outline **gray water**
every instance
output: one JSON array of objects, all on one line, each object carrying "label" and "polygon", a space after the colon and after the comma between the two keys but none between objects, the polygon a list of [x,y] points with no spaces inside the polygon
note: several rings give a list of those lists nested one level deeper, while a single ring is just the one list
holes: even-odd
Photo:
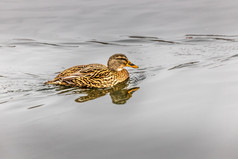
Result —
[{"label": "gray water", "polygon": [[[1,0],[0,5],[0,141],[0,159],[77,159],[152,159],[156,158],[171,159],[236,159],[238,155],[237,149],[238,143],[238,97],[238,20],[238,2],[234,1],[210,0],[143,0],[131,0],[127,1],[107,0],[98,1],[94,0]],[[139,69],[128,69],[131,77],[129,81],[115,89],[97,90],[74,88],[67,88],[45,85],[44,82],[53,79],[60,71],[75,65],[94,63],[106,64],[109,57],[115,53],[124,53],[134,63],[140,67]]]}]

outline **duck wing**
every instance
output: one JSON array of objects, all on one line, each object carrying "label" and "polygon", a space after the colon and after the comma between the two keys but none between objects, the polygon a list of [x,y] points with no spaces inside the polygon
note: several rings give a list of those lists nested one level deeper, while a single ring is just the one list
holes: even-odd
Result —
[{"label": "duck wing", "polygon": [[48,84],[56,84],[68,86],[77,86],[84,87],[84,86],[88,87],[92,87],[91,85],[94,83],[96,83],[102,79],[102,78],[106,77],[110,74],[110,70],[104,65],[100,64],[91,64],[87,65],[81,65],[72,67],[67,69],[63,71],[58,75],[56,77],[53,81],[49,81],[45,83]]},{"label": "duck wing", "polygon": [[65,70],[58,74],[55,78],[55,81],[57,79],[64,78],[65,77],[79,74],[79,72],[84,68],[88,66],[86,65],[80,65],[72,67],[71,67]]},{"label": "duck wing", "polygon": [[61,79],[73,77],[77,77],[92,76],[97,72],[100,72],[102,70],[107,70],[107,67],[105,65],[99,64],[91,64],[87,65],[80,65],[69,68],[63,71],[59,74],[57,75],[55,79],[59,79],[59,78]]},{"label": "duck wing", "polygon": [[80,69],[79,75],[80,73],[81,77],[94,78],[102,78],[108,75],[110,72],[106,66],[101,64],[92,64],[88,65],[87,67],[84,67],[81,71]]},{"label": "duck wing", "polygon": [[[66,73],[64,75],[68,74],[66,75],[68,76],[60,76],[57,78],[60,78],[62,80],[71,80],[77,78],[85,79],[102,78],[108,75],[110,72],[106,66],[101,64],[90,64],[88,65],[76,66],[76,68],[70,68],[66,70],[65,69]],[[70,74],[68,73],[69,71],[71,72]],[[64,73],[64,72],[65,71],[61,72]]]},{"label": "duck wing", "polygon": [[62,83],[60,84],[71,86],[89,87],[94,87],[94,85],[100,84],[102,79],[106,77],[110,74],[110,70],[105,66],[100,64],[91,64],[86,67],[82,68],[82,69],[71,74],[70,76],[62,77],[58,80]]}]

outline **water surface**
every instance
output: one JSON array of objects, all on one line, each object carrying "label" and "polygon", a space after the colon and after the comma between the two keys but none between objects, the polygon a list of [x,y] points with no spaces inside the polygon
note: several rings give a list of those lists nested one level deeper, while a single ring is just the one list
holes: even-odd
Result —
[{"label": "water surface", "polygon": [[[238,2],[234,1],[206,0],[179,1],[171,0],[167,1],[157,0],[140,1],[136,0],[124,1],[67,0],[37,1],[24,0],[20,2],[16,0],[0,1],[0,34],[0,123],[1,127],[0,136],[0,157],[10,159],[36,159],[45,158],[56,159],[75,158],[96,159],[100,158],[117,159],[172,158],[235,159],[238,155],[236,149],[238,142],[237,134],[238,130],[237,114],[238,92],[238,51],[238,24],[236,20],[238,16]],[[109,57],[115,53],[124,53],[134,63],[138,65],[139,69],[128,68],[131,77],[129,81],[114,88],[101,90],[57,87],[43,84],[52,79],[61,71],[69,67],[80,64],[99,63],[106,64]]]}]

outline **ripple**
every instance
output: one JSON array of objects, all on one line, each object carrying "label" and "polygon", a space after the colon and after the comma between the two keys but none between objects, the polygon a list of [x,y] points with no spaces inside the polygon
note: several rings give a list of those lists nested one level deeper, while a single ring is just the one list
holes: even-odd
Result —
[{"label": "ripple", "polygon": [[180,69],[181,68],[194,66],[200,62],[198,61],[195,61],[191,62],[180,64],[168,69],[169,70]]},{"label": "ripple", "polygon": [[238,39],[238,35],[226,35],[212,34],[186,34],[186,36],[201,36],[214,37],[218,37],[216,36],[223,37],[237,37]]},{"label": "ripple", "polygon": [[130,70],[130,85],[135,86],[139,85],[142,82],[146,79],[152,76],[158,75],[159,71],[163,70],[164,68],[161,66],[156,66],[152,67],[146,67]]},{"label": "ripple", "polygon": [[131,84],[129,85],[136,86],[140,84],[138,83],[140,83],[147,78],[146,74],[135,74],[137,75],[132,75],[129,82]]},{"label": "ripple", "polygon": [[87,41],[87,42],[99,44],[104,45],[109,45],[122,46],[126,46],[124,45],[118,44],[110,42],[96,41],[98,40],[90,40],[92,41]]},{"label": "ripple", "polygon": [[59,47],[63,45],[52,43],[45,42],[31,41],[33,42],[29,41],[27,42],[16,42],[10,43],[16,46],[19,45],[35,46],[43,46],[41,45],[46,46],[54,46]]},{"label": "ripple", "polygon": [[0,81],[0,86],[1,90],[0,91],[0,95],[1,99],[5,99],[4,101],[10,102],[11,101],[21,99],[26,99],[30,97],[28,96],[35,97],[45,97],[49,95],[53,95],[56,89],[45,85],[43,85],[43,81],[45,81],[45,80],[42,76],[30,73],[18,73],[17,75],[15,74],[8,75],[7,77]]},{"label": "ripple", "polygon": [[40,104],[38,105],[32,106],[27,109],[32,109],[37,108],[43,106],[44,106],[44,104]]},{"label": "ripple", "polygon": [[12,40],[21,41],[31,41],[29,42],[36,41],[34,39],[24,38],[16,38]]},{"label": "ripple", "polygon": [[0,102],[0,104],[3,104],[9,102],[7,101],[4,101]]},{"label": "ripple", "polygon": [[13,39],[5,43],[4,42],[4,46],[10,47],[14,47],[23,45],[28,46],[47,46],[62,47],[79,47],[77,46],[81,43],[77,43],[78,44],[76,45],[75,45],[76,43],[51,43],[49,42],[39,41],[32,39],[16,38],[18,39]]},{"label": "ripple", "polygon": [[137,36],[127,36],[130,38],[143,39],[158,39],[158,37],[144,36],[139,36],[135,35]]},{"label": "ripple", "polygon": [[221,60],[222,62],[229,61],[230,60],[238,57],[238,54],[236,54],[231,56],[230,56],[225,59]]},{"label": "ripple", "polygon": [[40,76],[35,74],[29,73],[23,73],[25,74],[35,78],[39,78]]},{"label": "ripple", "polygon": [[147,36],[142,36],[137,35],[133,36],[128,36],[127,38],[116,40],[113,42],[122,43],[131,43],[136,44],[134,43],[141,44],[146,44],[150,43],[152,44],[156,42],[158,43],[165,44],[178,44],[180,43],[168,40],[161,39],[157,37]]},{"label": "ripple", "polygon": [[209,42],[220,41],[235,42],[237,42],[238,36],[238,35],[224,35],[208,34],[187,34],[185,35],[186,39],[186,42],[206,42],[211,41]]},{"label": "ripple", "polygon": [[[194,34],[187,34],[184,43],[184,36],[182,40],[172,39],[174,40],[165,39],[154,36],[127,35],[106,41],[97,39],[81,41],[75,40],[56,42],[46,42],[43,40],[26,39],[22,38],[10,40],[6,43],[0,45],[7,46],[13,46],[24,45],[26,50],[32,49],[40,59],[43,54],[42,59],[49,58],[55,59],[56,55],[58,58],[56,64],[63,66],[62,64],[78,63],[74,60],[80,56],[77,51],[82,48],[71,49],[73,50],[69,56],[68,50],[60,48],[67,47],[77,47],[81,45],[83,49],[93,54],[90,49],[94,51],[98,49],[98,46],[107,46],[109,47],[102,48],[109,52],[117,50],[121,51],[122,50],[135,57],[135,59],[141,67],[137,69],[130,69],[129,71],[131,76],[128,87],[139,86],[141,82],[142,82],[149,78],[155,78],[156,75],[161,76],[160,72],[184,68],[203,67],[210,67],[220,65],[221,62],[224,62],[238,57],[236,43],[238,36],[236,35],[232,35]],[[42,97],[64,94],[65,95],[70,94],[76,90],[71,88],[63,89],[59,87],[54,87],[43,85],[44,82],[49,75],[37,74],[28,67],[33,64],[26,60],[28,62],[24,63],[18,62],[12,65],[14,70],[7,71],[5,74],[1,72],[0,79],[1,77],[1,89],[0,91],[3,102],[8,101],[7,97],[15,97],[12,99],[29,98],[29,96]],[[32,56],[31,52],[24,53],[26,51],[19,52],[20,49],[11,49],[16,51],[11,54],[5,55],[7,60],[15,60],[15,55],[20,55],[21,52],[23,61],[28,57]],[[39,52],[38,46],[46,50],[49,50],[49,45],[53,52],[49,57],[47,51]],[[197,41],[209,41],[209,43],[197,43]],[[56,72],[59,68],[57,65],[57,69],[52,68],[52,72]],[[46,68],[43,67],[38,70],[44,72]],[[31,58],[37,62],[42,62],[36,58]],[[85,57],[85,59],[90,59],[90,57]],[[63,59],[67,56],[67,60]],[[23,67],[19,67],[22,63]],[[73,54],[75,51],[78,54]],[[129,47],[122,47],[124,46],[131,46]],[[53,51],[57,48],[56,52]],[[88,55],[86,53],[82,55]],[[48,62],[51,63],[50,59]]]},{"label": "ripple", "polygon": [[174,44],[181,44],[178,42],[171,41],[165,40],[161,40],[157,39],[159,40],[150,40],[153,41],[161,43]]},{"label": "ripple", "polygon": [[145,44],[149,43],[154,44],[152,43],[167,44],[179,44],[179,42],[163,39],[157,37],[147,36],[134,35],[130,36],[126,36],[126,38],[110,40],[111,41],[104,41],[96,39],[94,40],[89,40],[78,42],[79,41],[65,42],[50,42],[40,41],[33,39],[21,38],[17,38],[10,40],[7,42],[3,43],[4,46],[9,47],[14,47],[23,45],[28,46],[44,46],[63,47],[78,47],[81,45],[86,45],[92,43],[92,44],[96,44],[112,46],[138,46],[138,44]]}]

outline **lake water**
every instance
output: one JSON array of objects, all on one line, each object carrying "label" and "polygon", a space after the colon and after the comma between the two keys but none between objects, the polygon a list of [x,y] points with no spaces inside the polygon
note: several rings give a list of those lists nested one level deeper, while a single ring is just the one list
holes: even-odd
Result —
[{"label": "lake water", "polygon": [[[152,159],[157,158],[170,159],[236,159],[238,155],[237,149],[238,143],[238,23],[238,1],[206,0],[131,0],[127,1],[107,0],[35,0],[1,0],[0,5],[0,124],[0,158],[5,159],[77,159]],[[67,88],[45,85],[44,82],[52,79],[61,71],[69,67],[82,64],[97,63],[106,64],[109,57],[115,53],[124,53],[134,63],[140,67],[139,69],[128,68],[131,77],[129,81],[115,88],[103,90],[91,89]]]}]

